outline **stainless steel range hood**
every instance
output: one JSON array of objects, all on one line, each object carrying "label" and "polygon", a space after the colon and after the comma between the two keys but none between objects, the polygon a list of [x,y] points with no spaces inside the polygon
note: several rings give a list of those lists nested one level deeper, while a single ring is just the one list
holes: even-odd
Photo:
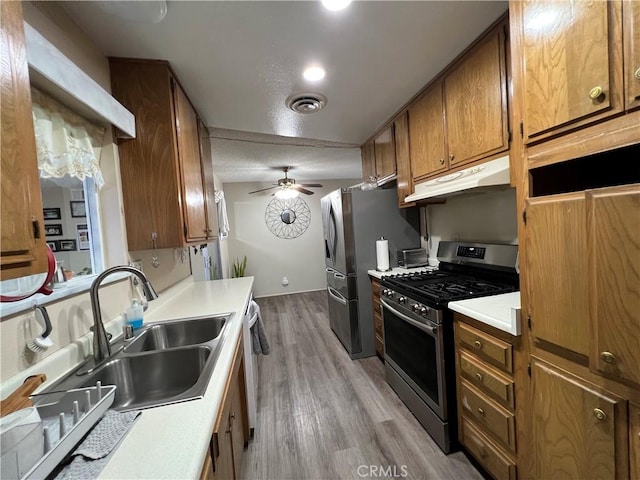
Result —
[{"label": "stainless steel range hood", "polygon": [[509,162],[509,156],[505,156],[497,159],[456,172],[423,182],[414,186],[415,193],[406,197],[405,202],[409,203],[430,198],[441,197],[439,198],[447,197],[463,193],[467,193],[499,187],[504,187],[510,185]]}]

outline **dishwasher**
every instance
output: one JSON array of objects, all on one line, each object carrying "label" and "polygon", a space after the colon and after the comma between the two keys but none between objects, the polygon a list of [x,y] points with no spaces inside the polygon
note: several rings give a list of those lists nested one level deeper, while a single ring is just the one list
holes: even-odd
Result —
[{"label": "dishwasher", "polygon": [[244,350],[246,388],[247,394],[247,406],[248,418],[251,436],[253,436],[256,425],[257,417],[257,392],[258,380],[257,355],[253,353],[251,333],[251,329],[257,320],[258,316],[257,305],[252,298],[248,305],[244,315],[243,328]]}]

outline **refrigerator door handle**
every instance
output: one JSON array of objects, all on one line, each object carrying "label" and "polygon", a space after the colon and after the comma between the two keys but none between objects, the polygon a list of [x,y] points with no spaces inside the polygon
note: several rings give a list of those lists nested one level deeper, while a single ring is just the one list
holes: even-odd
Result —
[{"label": "refrigerator door handle", "polygon": [[336,271],[334,271],[333,276],[334,274],[334,278],[339,279],[345,279],[346,277],[346,276]]},{"label": "refrigerator door handle", "polygon": [[329,286],[327,289],[329,295],[335,300],[343,305],[347,305],[347,300],[338,292]]}]

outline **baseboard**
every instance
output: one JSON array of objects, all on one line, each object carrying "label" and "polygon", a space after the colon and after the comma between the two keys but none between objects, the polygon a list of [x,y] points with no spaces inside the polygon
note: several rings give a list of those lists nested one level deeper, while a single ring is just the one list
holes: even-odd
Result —
[{"label": "baseboard", "polygon": [[282,293],[270,294],[266,295],[254,296],[255,299],[263,298],[288,295],[304,293],[309,293],[319,291],[324,291],[327,289],[325,288],[321,288],[319,289],[315,289],[299,291]]}]

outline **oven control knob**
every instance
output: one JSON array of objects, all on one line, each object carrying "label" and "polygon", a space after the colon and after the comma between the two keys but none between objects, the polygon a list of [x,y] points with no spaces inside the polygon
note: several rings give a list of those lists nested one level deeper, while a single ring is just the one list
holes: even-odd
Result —
[{"label": "oven control knob", "polygon": [[398,300],[400,304],[406,304],[407,299],[405,298],[407,297],[401,296]]},{"label": "oven control knob", "polygon": [[426,316],[428,312],[428,308],[423,306],[420,309],[420,313],[424,316]]},{"label": "oven control knob", "polygon": [[412,310],[415,312],[419,312],[421,307],[421,305],[416,303],[412,305]]},{"label": "oven control knob", "polygon": [[386,292],[386,296],[389,297],[393,297],[394,292],[392,290],[388,289]]}]

